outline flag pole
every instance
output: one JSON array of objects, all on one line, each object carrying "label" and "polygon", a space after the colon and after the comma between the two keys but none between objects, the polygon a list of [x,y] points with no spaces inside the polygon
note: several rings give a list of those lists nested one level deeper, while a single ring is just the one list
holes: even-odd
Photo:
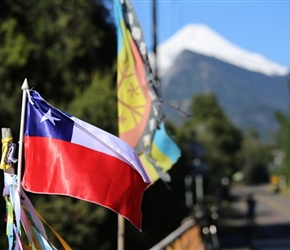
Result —
[{"label": "flag pole", "polygon": [[21,117],[20,126],[19,145],[18,156],[17,175],[18,175],[17,182],[17,190],[20,194],[21,188],[21,183],[22,165],[23,147],[23,142],[24,128],[25,116],[26,104],[27,92],[25,92],[29,89],[27,80],[26,77],[21,88],[23,92],[22,95],[22,102]]}]

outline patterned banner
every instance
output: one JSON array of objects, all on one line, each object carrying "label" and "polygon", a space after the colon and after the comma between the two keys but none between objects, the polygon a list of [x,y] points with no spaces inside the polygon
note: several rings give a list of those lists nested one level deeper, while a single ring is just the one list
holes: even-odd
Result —
[{"label": "patterned banner", "polygon": [[[178,159],[180,155],[180,150],[167,134],[163,122],[162,104],[158,96],[156,89],[155,78],[150,65],[142,30],[135,12],[129,0],[122,0],[120,1],[115,1],[115,10],[117,19],[118,39],[118,74],[117,78],[118,98],[119,136],[136,150],[152,182],[156,181],[160,178],[166,182],[170,181],[170,176],[166,173]],[[167,146],[162,144],[167,143]]]},{"label": "patterned banner", "polygon": [[129,1],[122,1],[122,3],[116,2],[116,10],[118,33],[118,75],[117,79],[118,97],[119,136],[135,149],[137,153],[150,154],[152,141],[154,133],[162,117],[161,106],[154,84],[154,77],[149,64],[146,47],[141,29],[137,17],[133,8]]}]

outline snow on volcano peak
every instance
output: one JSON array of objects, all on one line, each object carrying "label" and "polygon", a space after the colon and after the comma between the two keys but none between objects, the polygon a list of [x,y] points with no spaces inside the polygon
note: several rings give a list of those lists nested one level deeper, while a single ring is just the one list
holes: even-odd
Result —
[{"label": "snow on volcano peak", "polygon": [[265,58],[261,55],[247,51],[233,44],[211,29],[208,26],[199,24],[191,24],[184,27],[174,35],[159,46],[158,47],[158,59],[160,76],[162,76],[171,65],[175,59],[182,51],[187,50],[192,51],[196,53],[215,58],[242,68],[267,75],[272,76],[276,75],[281,76],[285,75],[289,73],[289,69]]}]

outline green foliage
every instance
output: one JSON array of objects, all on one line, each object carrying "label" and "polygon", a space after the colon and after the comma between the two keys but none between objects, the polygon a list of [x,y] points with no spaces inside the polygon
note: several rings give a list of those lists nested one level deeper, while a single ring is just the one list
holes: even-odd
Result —
[{"label": "green foliage", "polygon": [[[193,97],[191,105],[191,111],[193,114],[193,118],[185,123],[182,129],[183,136],[185,140],[193,140],[197,143],[201,144],[205,152],[203,157],[201,160],[208,165],[208,173],[206,179],[206,184],[209,192],[216,196],[218,195],[219,191],[221,178],[226,177],[231,178],[232,174],[238,169],[237,160],[237,154],[241,146],[242,140],[242,135],[240,130],[231,123],[220,106],[215,96],[211,94],[205,95],[200,94]],[[195,157],[194,152],[190,152],[190,163]]]},{"label": "green foliage", "polygon": [[290,177],[290,167],[289,169],[290,163],[290,128],[290,106],[289,106],[287,115],[284,115],[278,112],[276,114],[276,118],[279,123],[280,127],[280,129],[278,135],[278,145],[284,154],[284,158],[282,159],[282,163],[277,170],[277,173],[280,174],[287,175],[285,176]]},{"label": "green foliage", "polygon": [[[86,250],[92,249],[92,246],[98,246],[102,249],[110,249],[111,245],[110,243],[103,240],[101,229],[107,221],[108,213],[107,209],[90,203],[68,197],[50,196],[46,196],[38,195],[35,200],[34,204],[37,209],[45,220],[73,249]],[[51,230],[44,223],[49,238],[58,249],[62,249],[62,248],[58,240]]]},{"label": "green foliage", "polygon": [[109,74],[104,75],[94,74],[93,76],[92,83],[72,102],[68,108],[69,112],[73,115],[90,123],[98,127],[117,135],[117,127],[118,123],[117,118],[117,96],[115,84],[115,79]]},{"label": "green foliage", "polygon": [[[106,1],[76,0],[65,1],[53,0],[36,1],[32,0],[2,0],[0,4],[0,78],[1,86],[0,101],[1,127],[11,127],[17,141],[20,119],[21,91],[20,87],[24,79],[28,78],[29,85],[39,92],[46,100],[56,107],[114,134],[117,134],[117,118],[116,73],[114,66],[117,48],[115,29],[110,13],[103,5],[108,5]],[[229,176],[239,168],[236,156],[242,141],[242,136],[239,130],[230,123],[213,95],[199,95],[193,98],[191,109],[194,115],[179,131],[171,124],[167,124],[169,134],[173,137],[182,150],[182,156],[178,163],[170,170],[172,181],[168,188],[159,180],[145,192],[142,206],[143,216],[143,233],[138,232],[130,223],[126,222],[125,244],[127,250],[148,249],[177,228],[188,213],[185,207],[185,196],[184,177],[195,155],[194,151],[189,151],[188,143],[192,141],[201,145],[206,150],[202,160],[208,164],[209,168],[206,184],[215,196],[219,192],[220,177]],[[96,205],[66,197],[31,195],[33,203],[45,220],[76,250],[97,249],[116,249],[117,227],[117,215],[111,211]],[[59,247],[56,238],[50,233],[50,238]],[[5,204],[1,205],[3,218],[5,214]],[[2,223],[2,235],[5,235],[4,223]],[[8,248],[2,244],[1,249]]]},{"label": "green foliage", "polygon": [[[29,86],[39,92],[43,98],[56,107],[68,112],[103,129],[116,134],[117,128],[117,114],[115,78],[116,73],[114,67],[117,49],[115,26],[113,22],[112,15],[104,5],[105,1],[77,0],[64,1],[54,0],[44,1],[22,0],[15,1],[9,0],[2,0],[0,4],[0,77],[1,86],[0,101],[0,127],[11,127],[16,142],[19,134],[21,103],[21,85],[26,77],[28,80]],[[33,197],[33,203],[48,223],[75,249],[115,249],[113,238],[116,238],[116,234],[109,231],[116,228],[110,223],[112,212],[96,205],[63,197],[42,197],[37,195]],[[7,248],[4,220],[2,219],[0,249]],[[5,205],[3,201],[0,206],[3,219],[5,215]]]},{"label": "green foliage", "polygon": [[14,18],[9,18],[0,26],[0,36],[5,38],[2,41],[4,49],[0,51],[0,60],[1,65],[5,65],[7,67],[16,67],[16,68],[24,66],[27,62],[29,54],[32,49],[32,44],[27,40],[23,34],[17,32],[17,22]]},{"label": "green foliage", "polygon": [[244,173],[244,180],[246,184],[254,184],[267,183],[269,180],[269,175],[268,166],[271,159],[271,154],[272,146],[266,144],[261,142],[258,132],[252,128],[245,137],[238,157],[241,168],[240,170]]},{"label": "green foliage", "polygon": [[[57,0],[45,1],[21,0],[17,1],[3,0],[0,4],[0,74],[1,90],[0,101],[6,105],[1,107],[1,127],[6,126],[12,127],[14,133],[18,132],[21,103],[21,85],[24,79],[28,78],[29,85],[41,93],[45,99],[55,104],[65,106],[79,95],[91,84],[93,75],[97,71],[103,74],[113,67],[116,55],[116,36],[115,27],[110,14],[101,1],[79,0],[62,2]],[[8,126],[6,121],[10,122]]]}]

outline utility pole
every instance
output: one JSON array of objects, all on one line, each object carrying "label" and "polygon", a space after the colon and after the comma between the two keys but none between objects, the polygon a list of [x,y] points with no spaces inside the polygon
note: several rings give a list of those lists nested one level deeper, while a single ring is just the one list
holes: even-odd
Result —
[{"label": "utility pole", "polygon": [[160,84],[158,74],[158,61],[157,46],[158,42],[157,35],[157,0],[152,0],[152,12],[153,28],[152,26],[153,32],[153,44],[154,62],[154,67],[153,71],[154,73],[155,82],[158,88],[158,92],[160,96],[161,87],[158,85]]}]

